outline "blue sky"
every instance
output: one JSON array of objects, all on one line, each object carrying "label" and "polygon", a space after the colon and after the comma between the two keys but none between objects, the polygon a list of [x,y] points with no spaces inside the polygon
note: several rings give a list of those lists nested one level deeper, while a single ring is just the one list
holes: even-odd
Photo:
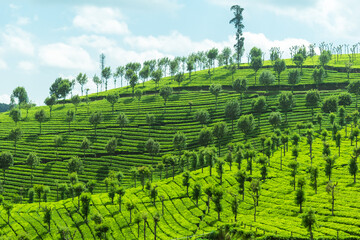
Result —
[{"label": "blue sky", "polygon": [[[99,53],[104,52],[106,56],[106,65],[113,69],[130,61],[141,61],[168,56],[186,56],[192,52],[216,47],[221,48],[234,45],[234,28],[228,23],[231,17],[230,6],[237,3],[244,8],[244,23],[245,49],[249,50],[253,46],[261,47],[266,53],[272,47],[280,47],[288,57],[288,48],[293,45],[326,42],[332,42],[336,45],[346,43],[353,44],[358,42],[360,18],[356,11],[360,6],[360,2],[355,0],[306,0],[300,1],[276,0],[130,0],[1,0],[0,5],[2,12],[0,19],[0,74],[1,78],[0,101],[8,103],[12,90],[18,86],[25,86],[31,100],[40,106],[49,92],[49,87],[58,76],[73,79],[80,71],[92,77],[95,73],[99,75]],[[87,87],[94,93],[96,88],[90,78]],[[80,89],[77,85],[74,93],[80,93]]]}]

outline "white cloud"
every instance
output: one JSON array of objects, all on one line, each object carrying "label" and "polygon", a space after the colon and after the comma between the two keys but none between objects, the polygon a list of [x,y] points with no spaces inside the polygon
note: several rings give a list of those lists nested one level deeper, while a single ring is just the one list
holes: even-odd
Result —
[{"label": "white cloud", "polygon": [[20,28],[12,25],[7,25],[5,31],[2,35],[2,36],[4,43],[4,47],[5,45],[8,50],[10,48],[14,50],[23,54],[30,55],[34,55],[35,49],[35,47],[34,47],[31,39],[32,37],[30,33],[26,32]]},{"label": "white cloud", "polygon": [[34,69],[35,67],[35,66],[32,62],[26,61],[20,61],[18,64],[18,68],[19,68],[26,71],[30,71]]},{"label": "white cloud", "polygon": [[86,70],[91,70],[96,68],[96,64],[92,60],[88,52],[83,49],[83,48],[75,46],[68,45],[63,43],[56,43],[43,46],[39,49],[39,56],[43,65],[61,68],[67,69]]},{"label": "white cloud", "polygon": [[93,35],[83,35],[76,37],[72,37],[68,39],[68,42],[72,45],[84,47],[91,47],[101,51],[107,48],[116,46],[116,41],[110,39],[103,36]]},{"label": "white cloud", "polygon": [[[269,52],[270,48],[275,47],[280,47],[281,51],[285,52],[284,53],[283,58],[290,58],[289,48],[292,46],[296,45],[300,46],[303,45],[307,47],[310,44],[306,39],[288,38],[280,40],[271,40],[266,37],[263,33],[258,33],[244,32],[245,44],[245,51],[244,58],[242,59],[246,59],[246,53],[248,53],[251,49],[254,46],[259,48],[263,50],[262,51],[266,53],[265,59],[269,59]],[[234,37],[232,43],[236,42],[235,41],[235,38]]]},{"label": "white cloud", "polygon": [[9,104],[10,102],[10,95],[6,94],[2,94],[1,96],[0,94],[0,103],[4,103]]},{"label": "white cloud", "polygon": [[12,9],[18,9],[21,8],[17,5],[13,4],[9,4],[9,7]]},{"label": "white cloud", "polygon": [[30,23],[30,19],[26,17],[19,17],[17,21],[17,24],[22,26],[26,25]]},{"label": "white cloud", "polygon": [[339,36],[350,39],[356,39],[360,37],[357,27],[360,23],[360,17],[357,10],[360,8],[360,2],[356,0],[344,0],[340,1],[336,0],[317,0],[312,2],[312,5],[304,7],[296,7],[292,6],[286,7],[281,7],[270,5],[264,5],[264,8],[269,10],[279,15],[282,15],[304,23],[320,31],[324,31],[330,34],[334,34],[335,36]]},{"label": "white cloud", "polygon": [[73,25],[75,26],[91,32],[103,34],[117,34],[121,35],[128,34],[129,32],[127,24],[123,21],[123,17],[118,9],[111,8],[107,8],[91,6],[87,6],[78,8],[77,12],[77,16],[73,20]]}]

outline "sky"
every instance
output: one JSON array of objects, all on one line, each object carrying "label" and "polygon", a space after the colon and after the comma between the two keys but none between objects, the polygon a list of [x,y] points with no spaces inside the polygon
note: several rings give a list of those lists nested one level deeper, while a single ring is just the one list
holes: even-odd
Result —
[{"label": "sky", "polygon": [[[57,77],[73,79],[81,72],[89,75],[89,81],[85,88],[89,88],[91,93],[96,91],[96,86],[91,80],[94,74],[100,75],[99,54],[105,53],[105,65],[114,69],[129,62],[137,62],[164,57],[185,56],[197,51],[205,51],[215,47],[222,49],[227,46],[232,47],[235,42],[235,29],[229,22],[233,15],[229,8],[235,4],[243,7],[245,47],[245,55],[253,46],[260,47],[266,54],[267,59],[270,47],[280,47],[285,57],[289,57],[289,47],[303,44],[307,46],[311,43],[331,42],[335,45],[357,43],[360,36],[360,15],[356,12],[360,7],[360,0],[303,0],[299,1],[277,0],[102,0],[1,0],[0,5],[2,12],[0,18],[0,102],[9,103],[12,91],[18,86],[23,86],[27,90],[30,100],[39,105],[43,105],[43,101],[49,94],[49,88]],[[80,85],[75,85],[74,94],[80,94]]]}]

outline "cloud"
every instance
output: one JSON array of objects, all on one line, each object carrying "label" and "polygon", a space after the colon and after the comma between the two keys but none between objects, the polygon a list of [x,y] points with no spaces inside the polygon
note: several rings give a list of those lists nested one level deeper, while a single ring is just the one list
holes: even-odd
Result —
[{"label": "cloud", "polygon": [[34,69],[35,69],[35,65],[31,62],[27,61],[20,61],[18,64],[18,68],[19,68],[26,71],[30,71]]},{"label": "cloud", "polygon": [[129,32],[127,24],[123,21],[123,17],[118,9],[101,7],[89,6],[84,6],[86,7],[81,7],[77,9],[77,14],[73,20],[73,25],[76,27],[81,28],[87,31],[92,32],[99,34],[116,34],[121,35],[128,34]]},{"label": "cloud", "polygon": [[22,26],[27,25],[30,23],[30,19],[26,17],[19,17],[17,21],[17,24]]},{"label": "cloud", "polygon": [[351,39],[356,41],[360,36],[357,27],[360,23],[360,17],[357,11],[360,7],[360,2],[355,0],[345,0],[341,1],[333,0],[316,0],[310,5],[299,7],[295,6],[279,7],[272,5],[264,5],[264,8],[275,13],[276,14],[292,18],[297,21],[304,23],[312,27],[316,30],[351,40]]},{"label": "cloud", "polygon": [[84,47],[91,47],[101,51],[104,49],[111,47],[115,47],[117,45],[115,41],[106,37],[102,36],[94,35],[80,35],[82,36],[74,37],[70,37],[68,40],[68,42],[72,45]]},{"label": "cloud", "polygon": [[13,50],[21,53],[27,55],[34,55],[35,49],[32,42],[32,35],[29,33],[16,26],[11,25],[7,25],[5,29],[5,31],[2,35],[3,43],[4,41],[4,46],[6,46],[7,50],[11,48]]},{"label": "cloud", "polygon": [[4,103],[9,104],[10,102],[10,95],[6,94],[2,94],[1,96],[0,94],[0,103]]},{"label": "cloud", "polygon": [[13,4],[9,4],[9,7],[12,9],[16,9],[14,10],[21,8],[17,5]]},{"label": "cloud", "polygon": [[43,65],[67,69],[86,70],[92,70],[97,66],[92,60],[89,54],[83,48],[62,43],[53,43],[55,44],[50,44],[40,47],[39,52],[39,56]]},{"label": "cloud", "polygon": [[[303,45],[307,47],[310,43],[306,39],[288,38],[280,40],[271,40],[266,37],[263,33],[258,33],[244,32],[245,44],[245,53],[243,58],[244,60],[246,59],[246,55],[251,49],[254,46],[259,48],[263,50],[262,51],[266,53],[265,59],[269,59],[269,52],[270,48],[275,47],[280,47],[280,50],[284,52],[283,58],[290,58],[290,53],[289,49],[291,46],[298,45],[300,46]],[[232,43],[235,43],[235,38],[234,36]]]}]

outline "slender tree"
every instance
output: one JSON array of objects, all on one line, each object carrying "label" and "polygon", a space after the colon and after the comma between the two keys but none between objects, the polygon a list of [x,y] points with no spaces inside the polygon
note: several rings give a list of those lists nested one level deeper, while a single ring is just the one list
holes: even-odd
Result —
[{"label": "slender tree", "polygon": [[44,110],[42,109],[38,111],[35,114],[35,120],[39,122],[40,126],[40,136],[42,131],[42,123],[45,122],[46,118],[46,115]]},{"label": "slender tree", "polygon": [[30,153],[29,154],[27,158],[26,163],[30,168],[31,169],[30,176],[30,181],[31,181],[30,185],[32,185],[33,175],[33,169],[36,168],[39,164],[40,166],[40,159],[37,155],[36,153],[32,152]]}]

